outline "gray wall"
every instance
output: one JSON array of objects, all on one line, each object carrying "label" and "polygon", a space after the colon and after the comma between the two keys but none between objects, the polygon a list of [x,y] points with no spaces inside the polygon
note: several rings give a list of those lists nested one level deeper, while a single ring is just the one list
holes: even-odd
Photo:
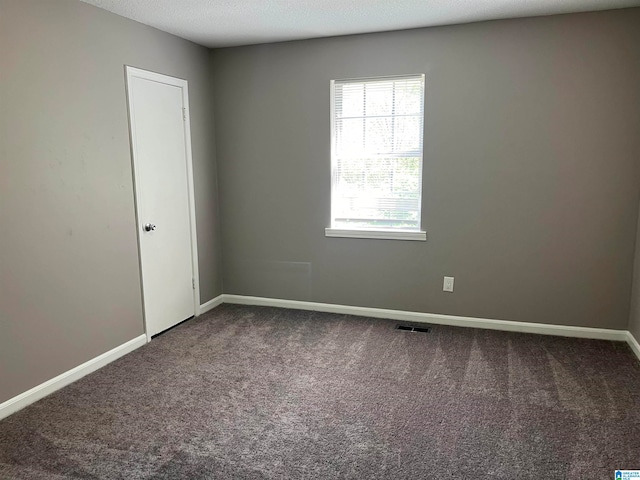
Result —
[{"label": "gray wall", "polygon": [[[639,194],[640,108],[640,8],[617,11],[479,23],[467,25],[223,49],[212,51],[213,81],[223,240],[225,293],[240,294],[532,322],[627,329]],[[428,242],[325,238],[324,231],[330,220],[329,79],[423,72],[427,75],[423,216]],[[455,276],[455,294],[442,293],[443,275]]]},{"label": "gray wall", "polygon": [[638,219],[634,269],[634,276],[632,289],[631,308],[628,329],[640,344],[640,215]]},{"label": "gray wall", "polygon": [[123,64],[128,64],[189,80],[202,299],[203,303],[221,292],[216,191],[216,175],[208,50],[170,35],[76,1],[0,0],[0,403],[143,333],[143,324]]}]

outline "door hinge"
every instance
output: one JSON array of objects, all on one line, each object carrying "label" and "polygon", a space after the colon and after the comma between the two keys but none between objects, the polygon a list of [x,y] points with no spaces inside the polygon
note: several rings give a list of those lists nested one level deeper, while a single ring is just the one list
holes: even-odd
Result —
[{"label": "door hinge", "polygon": [[195,280],[196,279],[192,278],[192,287],[195,291]]},{"label": "door hinge", "polygon": [[187,117],[186,111],[186,107],[183,107],[183,120],[187,121],[186,120],[186,115]]}]

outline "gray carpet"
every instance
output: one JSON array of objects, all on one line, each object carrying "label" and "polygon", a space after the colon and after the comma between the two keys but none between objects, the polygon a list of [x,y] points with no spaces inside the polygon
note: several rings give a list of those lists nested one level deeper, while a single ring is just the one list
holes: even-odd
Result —
[{"label": "gray carpet", "polygon": [[0,422],[0,478],[31,479],[266,479],[279,478],[438,479],[610,479],[615,468],[640,468],[640,364],[625,344],[620,343],[436,326],[431,333],[410,333],[394,330],[394,321],[270,308],[224,305],[205,315],[176,327],[144,347]]}]

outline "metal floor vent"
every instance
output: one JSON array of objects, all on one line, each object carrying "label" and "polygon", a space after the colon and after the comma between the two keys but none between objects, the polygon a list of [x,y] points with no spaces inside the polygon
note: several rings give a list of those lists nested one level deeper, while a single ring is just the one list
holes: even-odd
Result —
[{"label": "metal floor vent", "polygon": [[396,325],[396,329],[411,332],[425,333],[429,333],[431,331],[431,327],[420,327],[408,325]]}]

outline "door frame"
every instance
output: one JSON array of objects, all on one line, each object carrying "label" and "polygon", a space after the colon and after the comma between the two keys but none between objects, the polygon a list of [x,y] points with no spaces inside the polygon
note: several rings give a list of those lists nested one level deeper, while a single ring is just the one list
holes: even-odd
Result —
[{"label": "door frame", "polygon": [[135,124],[132,120],[134,113],[132,108],[133,102],[132,94],[129,86],[131,79],[136,78],[144,79],[177,87],[181,89],[182,93],[184,136],[185,134],[185,149],[189,213],[193,285],[194,316],[200,316],[200,294],[197,243],[197,239],[193,174],[190,115],[187,80],[182,79],[125,65],[125,84],[129,127],[131,159],[133,182],[138,254],[138,264],[140,275],[144,329],[147,336],[147,342],[151,341],[150,329],[148,327],[145,309],[144,282],[142,267],[141,237],[143,228],[140,211],[141,205],[140,193],[138,188],[140,175],[136,164],[137,148]]}]

